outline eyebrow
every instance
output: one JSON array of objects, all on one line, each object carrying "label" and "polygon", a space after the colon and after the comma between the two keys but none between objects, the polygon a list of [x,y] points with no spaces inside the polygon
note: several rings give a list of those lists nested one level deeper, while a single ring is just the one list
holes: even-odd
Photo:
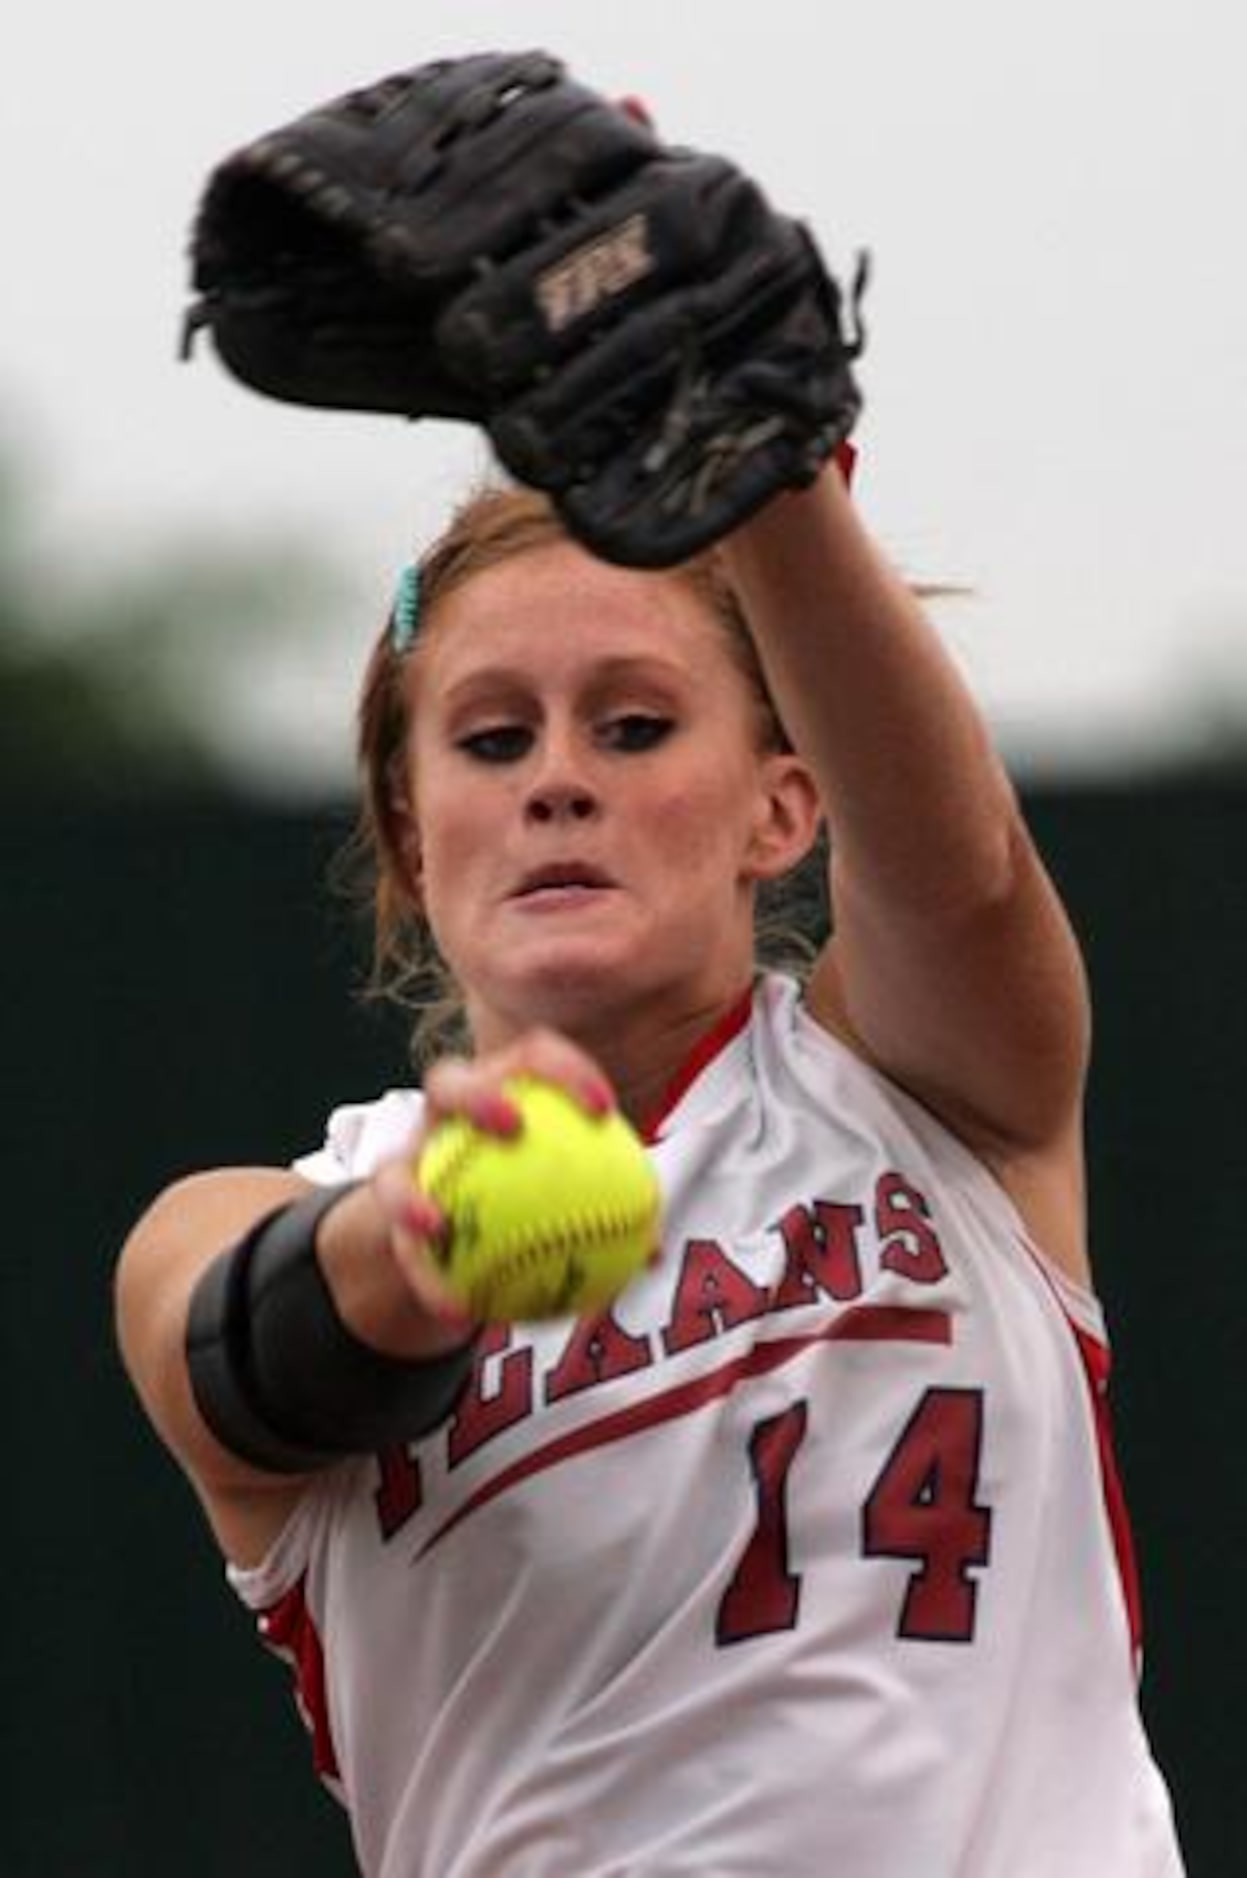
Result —
[{"label": "eyebrow", "polygon": [[[589,668],[583,689],[591,692],[629,683],[669,686],[673,683],[690,684],[693,675],[683,665],[659,653],[614,655],[597,661]],[[529,693],[535,682],[531,669],[502,665],[488,665],[467,673],[451,683],[442,696],[442,704],[450,710],[479,695]]]}]

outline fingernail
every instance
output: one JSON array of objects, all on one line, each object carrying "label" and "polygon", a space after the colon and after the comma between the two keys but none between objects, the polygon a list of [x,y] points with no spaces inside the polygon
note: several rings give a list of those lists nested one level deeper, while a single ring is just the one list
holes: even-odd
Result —
[{"label": "fingernail", "polygon": [[439,1325],[458,1334],[467,1334],[475,1328],[475,1322],[465,1310],[457,1304],[425,1296],[422,1300],[424,1307]]},{"label": "fingernail", "polygon": [[407,1201],[403,1209],[402,1224],[405,1231],[421,1241],[436,1239],[443,1227],[443,1217],[435,1203],[421,1195],[417,1194]]},{"label": "fingernail", "polygon": [[521,1125],[521,1116],[514,1103],[507,1096],[500,1095],[483,1098],[478,1113],[481,1126],[492,1132],[507,1135],[517,1133]]}]

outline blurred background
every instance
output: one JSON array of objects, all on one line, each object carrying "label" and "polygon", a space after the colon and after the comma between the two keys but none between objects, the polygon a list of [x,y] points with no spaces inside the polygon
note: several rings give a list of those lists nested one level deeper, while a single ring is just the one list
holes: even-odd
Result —
[{"label": "blurred background", "polygon": [[881,541],[914,576],[966,585],[939,622],[989,715],[1088,949],[1099,1015],[1090,1140],[1097,1272],[1117,1345],[1118,1440],[1143,1560],[1149,1727],[1170,1776],[1193,1874],[1239,1870],[1232,1803],[1243,1735],[1236,1700],[1247,1665],[1235,1585],[1247,1533],[1247,1483],[1231,1434],[1247,1400],[1237,1361],[1244,1317],[1243,962],[1247,947],[1247,257],[1239,198],[1247,145],[1240,95],[1247,29],[1230,0],[1059,0],[1030,18],[974,0],[850,9],[780,0],[758,12],[640,0],[623,9],[430,1],[415,13],[364,0],[345,16],[220,3],[208,14],[122,0],[85,18],[53,4],[3,24],[6,261],[0,324],[0,961],[6,973],[3,1158],[10,1224],[0,1351],[10,1449],[0,1867],[7,1878],[263,1878],[351,1871],[343,1824],[315,1783],[280,1669],[256,1649],[187,1491],[133,1406],[112,1345],[110,1275],[119,1240],[153,1191],[180,1172],[219,1161],[286,1158],[318,1140],[327,1106],[404,1078],[403,1027],[358,1000],[367,940],[333,870],[352,820],[351,715],[356,677],[399,568],[488,463],[469,431],[296,410],[253,397],[225,376],[206,347],[178,363],[189,224],[208,169],[235,144],[346,87],[443,53],[544,44],[603,90],[641,94],[671,136],[733,156],[814,230],[837,272],[873,250],[859,499]]}]

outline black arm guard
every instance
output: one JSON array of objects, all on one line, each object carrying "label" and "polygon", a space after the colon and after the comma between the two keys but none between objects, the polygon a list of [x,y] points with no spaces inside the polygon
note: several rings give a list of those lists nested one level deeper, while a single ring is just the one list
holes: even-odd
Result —
[{"label": "black arm guard", "polygon": [[449,1415],[471,1368],[470,1345],[425,1362],[390,1357],[359,1341],[343,1323],[315,1252],[316,1231],[322,1217],[355,1183],[312,1193],[262,1218],[239,1243],[207,1266],[193,1291],[187,1320],[186,1353],[192,1391],[201,1416],[223,1446],[249,1464],[277,1473],[302,1473],[426,1433]]}]

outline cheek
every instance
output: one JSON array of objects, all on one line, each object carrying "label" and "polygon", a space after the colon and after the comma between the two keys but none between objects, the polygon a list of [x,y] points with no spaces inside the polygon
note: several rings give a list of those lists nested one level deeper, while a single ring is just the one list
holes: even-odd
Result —
[{"label": "cheek", "polygon": [[653,803],[649,829],[655,849],[682,872],[690,873],[706,868],[730,868],[744,848],[749,832],[749,780],[732,766],[708,767],[657,793]]},{"label": "cheek", "polygon": [[473,879],[489,850],[491,833],[497,824],[496,806],[491,814],[482,807],[469,781],[455,785],[431,767],[418,769],[412,784],[424,913],[435,931]]},{"label": "cheek", "polygon": [[432,810],[421,822],[425,889],[439,897],[452,896],[456,885],[468,882],[480,865],[483,830],[481,819],[472,814],[469,804],[462,800]]}]

